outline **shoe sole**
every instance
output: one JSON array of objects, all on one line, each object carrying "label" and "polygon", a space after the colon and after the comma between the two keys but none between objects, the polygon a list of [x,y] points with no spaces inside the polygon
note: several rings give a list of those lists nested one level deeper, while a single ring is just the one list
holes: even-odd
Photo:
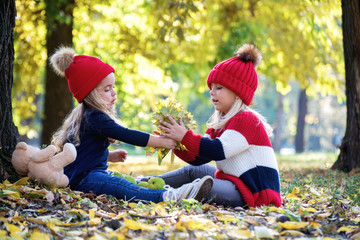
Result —
[{"label": "shoe sole", "polygon": [[205,176],[207,177],[203,177],[198,184],[202,184],[197,193],[195,194],[194,199],[198,201],[202,201],[210,192],[212,190],[213,184],[213,178],[209,176]]}]

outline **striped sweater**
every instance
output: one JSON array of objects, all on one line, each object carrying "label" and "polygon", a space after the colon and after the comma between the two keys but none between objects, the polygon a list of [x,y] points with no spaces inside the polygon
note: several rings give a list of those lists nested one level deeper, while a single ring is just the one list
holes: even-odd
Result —
[{"label": "striped sweater", "polygon": [[207,130],[204,136],[194,134],[192,130],[188,130],[181,142],[187,149],[186,151],[176,150],[175,152],[178,157],[192,165],[201,165],[214,160],[218,169],[215,174],[215,178],[228,180],[234,183],[237,187],[248,206],[253,207],[272,204],[279,207],[282,203],[280,193],[280,184],[278,168],[276,158],[268,136],[263,125],[253,113],[249,112],[242,112],[231,118],[226,124],[224,128],[215,130],[211,128]]}]

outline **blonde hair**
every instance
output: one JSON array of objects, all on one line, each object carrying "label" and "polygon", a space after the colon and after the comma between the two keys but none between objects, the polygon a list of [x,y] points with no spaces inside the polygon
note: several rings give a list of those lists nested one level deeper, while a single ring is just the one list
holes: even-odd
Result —
[{"label": "blonde hair", "polygon": [[[55,145],[58,151],[62,151],[64,144],[70,140],[77,147],[80,143],[80,130],[81,122],[83,118],[84,111],[86,106],[92,109],[98,110],[103,112],[109,116],[112,119],[118,123],[120,123],[120,121],[116,119],[115,115],[115,111],[113,107],[109,107],[107,103],[102,98],[95,87],[83,100],[78,106],[71,111],[65,119],[63,125],[55,133],[52,138],[51,144]],[[109,141],[113,143],[116,140],[109,138]]]},{"label": "blonde hair", "polygon": [[266,120],[261,114],[250,108],[239,98],[237,97],[234,102],[228,113],[226,114],[217,110],[212,115],[207,123],[207,127],[209,128],[218,129],[224,128],[226,124],[232,117],[241,112],[250,112],[254,114],[264,126],[267,134],[271,137],[273,131],[272,127],[268,124]]}]

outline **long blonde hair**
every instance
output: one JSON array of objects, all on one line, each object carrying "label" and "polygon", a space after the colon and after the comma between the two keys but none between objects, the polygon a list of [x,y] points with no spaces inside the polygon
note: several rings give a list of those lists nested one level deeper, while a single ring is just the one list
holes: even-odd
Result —
[{"label": "long blonde hair", "polygon": [[[80,144],[80,130],[81,122],[83,118],[84,111],[86,106],[92,109],[99,110],[103,112],[116,122],[120,123],[115,116],[115,111],[113,107],[109,107],[107,103],[101,97],[95,87],[83,100],[80,104],[71,111],[65,119],[63,125],[55,133],[52,138],[51,144],[55,145],[58,151],[62,151],[64,144],[70,140],[71,140],[74,145],[77,146]],[[109,138],[110,142],[114,142],[115,140]]]},{"label": "long blonde hair", "polygon": [[212,115],[207,123],[207,127],[209,128],[218,129],[224,128],[229,119],[241,112],[250,112],[254,114],[264,126],[267,134],[271,137],[273,131],[272,127],[268,124],[266,120],[261,114],[254,110],[248,107],[241,99],[237,97],[234,102],[228,113],[226,114],[217,110]]}]

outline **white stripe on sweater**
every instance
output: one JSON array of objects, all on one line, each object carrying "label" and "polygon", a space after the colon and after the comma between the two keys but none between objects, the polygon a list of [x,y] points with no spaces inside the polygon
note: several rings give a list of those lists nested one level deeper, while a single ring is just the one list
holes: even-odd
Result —
[{"label": "white stripe on sweater", "polygon": [[217,168],[227,174],[235,176],[240,176],[245,172],[258,166],[262,166],[272,168],[278,171],[278,167],[275,155],[271,147],[251,145],[247,150],[241,153],[234,156],[221,161],[216,161]]},{"label": "white stripe on sweater", "polygon": [[239,132],[235,130],[230,129],[226,129],[219,138],[222,144],[224,153],[226,158],[232,157],[244,151],[250,147],[245,137]]}]

